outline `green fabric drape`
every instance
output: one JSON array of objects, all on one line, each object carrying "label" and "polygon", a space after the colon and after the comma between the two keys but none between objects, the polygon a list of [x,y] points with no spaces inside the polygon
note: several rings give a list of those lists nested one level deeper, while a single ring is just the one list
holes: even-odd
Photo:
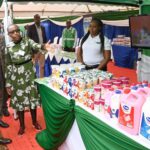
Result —
[{"label": "green fabric drape", "polygon": [[43,84],[38,84],[39,89],[42,100],[42,104],[46,125],[46,129],[36,135],[36,139],[40,146],[44,148],[46,150],[57,150],[57,149],[65,140],[73,124],[74,120],[75,119],[76,119],[80,132],[83,141],[86,148],[86,150],[148,150],[148,149],[119,132],[113,128],[112,128],[79,106],[75,106],[75,101],[73,100],[68,100]]},{"label": "green fabric drape", "polygon": [[[128,5],[130,5],[136,6],[140,3],[139,2],[138,0],[89,0],[91,1],[87,0],[72,0],[71,2],[86,2],[97,3],[112,4]],[[9,0],[7,1],[14,2],[18,2],[25,1],[25,0]],[[70,2],[70,0],[58,0],[61,2],[65,2],[69,1]],[[52,1],[56,1],[54,0],[41,0],[43,1],[47,1],[51,2]],[[29,1],[31,0],[26,0],[27,1],[25,2]],[[38,0],[33,0],[36,1],[40,1]]]},{"label": "green fabric drape", "polygon": [[75,118],[74,113],[74,100],[68,100],[47,87],[43,85],[41,85],[39,86],[39,90],[42,100],[42,104],[44,115],[45,120],[46,124],[46,129],[42,131],[36,135],[36,139],[40,146],[47,150],[54,150],[62,144],[65,140],[73,124]]},{"label": "green fabric drape", "polygon": [[88,112],[82,109],[81,107],[77,106],[75,108],[75,116],[80,132],[81,136],[86,148],[86,150],[148,150],[148,149],[139,144],[127,137],[122,134],[109,126]]},{"label": "green fabric drape", "polygon": [[[113,12],[114,11],[102,12],[94,14],[92,14],[93,17],[100,18],[102,20],[121,20],[128,19],[130,15],[131,16],[140,14],[139,13],[139,10],[133,10],[129,11],[119,11],[121,12],[117,11]],[[50,19],[55,21],[64,22],[67,20],[73,20],[79,17],[80,16],[65,16],[67,17],[63,17],[47,18],[43,18],[40,20],[44,20],[48,19],[46,20]],[[27,24],[33,22],[33,18],[27,19],[18,19],[14,18],[14,20],[13,20],[15,24],[25,24],[25,23]],[[86,15],[82,16],[85,17],[86,17]]]},{"label": "green fabric drape", "polygon": [[101,19],[102,20],[122,20],[127,19],[131,16],[138,15],[139,14],[139,10],[133,10],[129,11],[113,11],[103,12],[91,15],[93,16]]},{"label": "green fabric drape", "polygon": [[[143,0],[143,5],[141,5],[140,9],[140,13],[141,15],[144,14],[150,15],[150,0]],[[150,49],[142,49],[142,54],[147,56],[150,57]]]}]

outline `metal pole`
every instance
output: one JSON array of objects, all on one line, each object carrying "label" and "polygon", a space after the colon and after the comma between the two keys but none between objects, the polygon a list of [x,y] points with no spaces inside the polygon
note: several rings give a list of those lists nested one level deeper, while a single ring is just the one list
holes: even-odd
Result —
[{"label": "metal pole", "polygon": [[4,21],[4,31],[6,46],[8,44],[10,40],[9,41],[8,31],[7,33],[8,21],[8,7],[7,0],[4,0],[4,7],[5,13],[3,21]]}]

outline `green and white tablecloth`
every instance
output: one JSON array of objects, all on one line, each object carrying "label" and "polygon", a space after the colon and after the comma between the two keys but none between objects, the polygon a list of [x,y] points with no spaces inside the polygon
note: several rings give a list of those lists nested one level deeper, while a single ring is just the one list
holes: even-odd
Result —
[{"label": "green and white tablecloth", "polygon": [[[64,62],[73,63],[76,61],[76,56],[75,52],[68,52],[61,50],[57,50],[53,53],[49,52],[46,54],[46,60],[49,55],[50,60],[54,66],[56,63],[58,64],[61,64],[62,59]],[[56,62],[53,63],[53,62],[54,58]]]},{"label": "green and white tablecloth", "polygon": [[[76,121],[79,129],[80,135],[84,144],[80,146],[78,143],[82,143],[78,141],[79,139],[74,137],[71,144],[73,148],[67,150],[83,150],[85,149],[88,150],[146,150],[150,149],[150,144],[148,141],[144,141],[138,136],[131,136],[129,137],[113,127],[108,123],[103,120],[99,115],[95,115],[94,111],[88,109],[83,106],[76,104],[73,99],[68,100],[68,98],[55,91],[55,90],[49,87],[48,78],[45,78],[41,80],[36,80],[38,87],[42,100],[42,104],[46,125],[46,129],[42,131],[36,135],[36,139],[40,146],[46,150],[52,150],[61,149],[60,147],[65,141],[74,123]],[[81,148],[75,148],[79,146]],[[75,142],[78,144],[73,144]],[[62,150],[66,150],[65,148]]]}]

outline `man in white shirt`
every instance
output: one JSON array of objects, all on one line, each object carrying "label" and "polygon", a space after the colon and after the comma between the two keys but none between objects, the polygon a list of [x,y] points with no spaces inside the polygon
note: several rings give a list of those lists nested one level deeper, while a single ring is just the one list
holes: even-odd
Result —
[{"label": "man in white shirt", "polygon": [[[38,14],[34,15],[34,21],[35,23],[28,27],[28,29],[27,34],[29,38],[30,38],[37,43],[42,44],[46,43],[47,41],[46,37],[45,28],[42,26],[41,26],[40,22],[41,24],[40,20],[40,16],[41,15]],[[44,69],[45,59],[45,55],[40,53],[36,53],[38,54],[34,54],[34,61],[38,61],[39,67],[39,77],[44,77]]]}]

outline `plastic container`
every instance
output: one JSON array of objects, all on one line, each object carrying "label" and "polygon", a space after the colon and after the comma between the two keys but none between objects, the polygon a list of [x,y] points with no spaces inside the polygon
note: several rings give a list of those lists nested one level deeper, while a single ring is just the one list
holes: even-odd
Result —
[{"label": "plastic container", "polygon": [[149,112],[150,106],[150,97],[148,97],[142,108],[142,116],[141,121],[140,134],[147,139],[150,140],[150,110]]},{"label": "plastic container", "polygon": [[107,81],[104,80],[101,84],[101,98],[104,99],[105,99],[105,95],[107,92],[108,90],[109,92],[110,87],[111,89],[112,83],[109,79],[108,81],[106,80]]},{"label": "plastic container", "polygon": [[110,118],[110,110],[111,112],[110,106],[110,102],[111,98],[114,93],[114,89],[112,88],[110,88],[108,92],[106,94],[105,99],[104,110],[104,114],[106,118]]},{"label": "plastic container", "polygon": [[143,81],[142,83],[143,87],[148,87],[148,81]]},{"label": "plastic container", "polygon": [[140,123],[141,113],[142,107],[145,101],[145,100],[144,96],[139,93],[138,93],[136,89],[138,87],[133,87],[133,88],[130,93],[126,96],[122,97],[119,110],[119,118],[118,123],[119,121],[119,127],[127,132],[131,134],[136,135],[139,133],[139,129]]},{"label": "plastic container", "polygon": [[104,108],[105,100],[101,98],[100,99],[100,112],[104,114]]},{"label": "plastic container", "polygon": [[94,85],[94,101],[99,101],[99,100],[101,96],[101,89],[100,85],[96,85],[95,87]]},{"label": "plastic container", "polygon": [[147,91],[145,87],[144,89],[142,85],[141,87],[138,88],[137,91],[139,94],[144,96],[145,102],[148,95],[148,89]]},{"label": "plastic container", "polygon": [[100,110],[100,100],[98,101],[94,101],[94,110],[97,112],[101,111]]},{"label": "plastic container", "polygon": [[127,85],[129,85],[129,78],[127,77],[121,76],[123,77],[121,77],[118,79],[122,81],[122,86],[125,87]]},{"label": "plastic container", "polygon": [[119,109],[121,95],[121,91],[119,90],[115,90],[115,91],[111,98],[110,103],[110,111],[111,109],[110,114],[110,118],[117,119],[118,119]]},{"label": "plastic container", "polygon": [[117,89],[122,86],[122,81],[120,80],[116,80],[115,82],[114,80],[112,87],[115,89]]}]

